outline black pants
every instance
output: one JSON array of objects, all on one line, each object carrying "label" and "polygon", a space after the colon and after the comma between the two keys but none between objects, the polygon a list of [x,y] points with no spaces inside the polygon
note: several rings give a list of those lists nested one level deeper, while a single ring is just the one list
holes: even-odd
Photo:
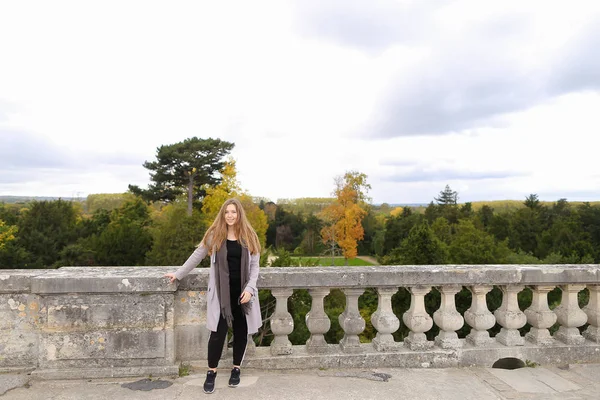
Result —
[{"label": "black pants", "polygon": [[[241,307],[238,303],[238,299],[241,294],[241,281],[230,281],[230,295],[233,320],[232,326],[233,330],[233,365],[240,365],[242,361],[246,350],[248,331],[246,317],[243,312]],[[208,368],[217,368],[221,355],[228,330],[227,322],[221,314],[216,332],[211,332],[208,343]]]}]

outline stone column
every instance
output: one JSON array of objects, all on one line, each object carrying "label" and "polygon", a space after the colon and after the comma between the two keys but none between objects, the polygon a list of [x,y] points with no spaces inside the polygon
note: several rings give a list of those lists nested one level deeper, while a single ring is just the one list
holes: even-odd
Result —
[{"label": "stone column", "polygon": [[424,299],[425,295],[430,292],[431,286],[415,286],[408,289],[411,294],[411,304],[409,309],[403,315],[403,321],[410,330],[408,337],[404,339],[404,345],[412,350],[425,350],[433,347],[433,342],[428,342],[425,333],[433,327],[433,320],[425,310]]},{"label": "stone column", "polygon": [[340,325],[344,331],[344,336],[340,342],[341,349],[345,352],[360,352],[360,342],[358,336],[365,328],[365,322],[360,313],[358,307],[358,297],[364,293],[364,289],[360,288],[347,288],[342,290],[346,297],[346,306],[344,311],[338,318]]},{"label": "stone column", "polygon": [[254,355],[256,351],[256,345],[253,339],[253,335],[251,334],[250,333],[247,337],[247,344],[246,348],[245,357]]},{"label": "stone column", "polygon": [[456,310],[455,303],[455,295],[461,290],[462,286],[458,285],[450,285],[437,288],[441,295],[441,304],[439,309],[433,313],[433,318],[434,322],[441,330],[434,340],[435,344],[442,348],[447,349],[458,348],[462,347],[462,342],[458,337],[456,330],[460,329],[464,323],[464,317]]},{"label": "stone column", "polygon": [[530,330],[525,336],[526,340],[538,345],[550,345],[554,343],[554,340],[550,334],[548,329],[556,322],[557,318],[556,314],[549,309],[547,296],[549,292],[553,290],[555,286],[550,286],[537,285],[529,287],[533,291],[532,305],[524,311],[527,318],[527,322],[532,326]]},{"label": "stone column", "polygon": [[465,320],[472,329],[465,339],[476,346],[484,346],[491,343],[494,341],[489,335],[488,329],[492,328],[495,324],[495,317],[488,309],[486,301],[486,294],[492,290],[492,286],[488,285],[469,286],[468,288],[472,295],[472,303],[470,308],[465,313]]},{"label": "stone column", "polygon": [[294,325],[292,315],[288,312],[287,303],[288,298],[293,294],[293,290],[285,288],[286,289],[272,289],[271,292],[276,299],[276,309],[270,320],[271,329],[275,336],[273,341],[270,346],[271,355],[283,355],[292,353],[292,345],[288,338],[288,336],[293,330]]},{"label": "stone column", "polygon": [[573,345],[581,344],[586,340],[579,332],[578,327],[584,325],[587,321],[587,315],[580,308],[578,302],[578,292],[584,289],[586,285],[578,284],[559,285],[562,291],[561,304],[553,311],[556,313],[558,322],[561,326],[555,334],[555,338],[566,344]]},{"label": "stone column", "polygon": [[519,308],[517,295],[524,289],[524,286],[516,285],[505,285],[500,287],[503,294],[502,303],[499,309],[494,312],[497,321],[502,327],[500,332],[496,337],[497,341],[507,346],[522,346],[524,343],[524,338],[520,336],[518,329],[523,327],[527,321],[527,317]]},{"label": "stone column", "polygon": [[306,341],[306,351],[313,353],[324,353],[327,349],[327,344],[323,335],[328,332],[332,323],[324,310],[324,299],[330,292],[330,288],[314,288],[308,290],[312,298],[311,308],[310,312],[306,314],[306,324],[308,329],[311,334],[310,338]]},{"label": "stone column", "polygon": [[385,351],[390,350],[396,347],[392,334],[394,332],[399,328],[400,324],[399,320],[393,312],[391,304],[391,298],[397,291],[396,287],[387,288],[377,288],[378,296],[378,307],[371,317],[371,321],[377,332],[376,336],[372,342],[376,350],[381,351]]},{"label": "stone column", "polygon": [[591,341],[596,343],[600,343],[600,285],[588,285],[589,295],[589,303],[584,307],[583,311],[587,314],[589,326],[583,334],[584,337]]}]

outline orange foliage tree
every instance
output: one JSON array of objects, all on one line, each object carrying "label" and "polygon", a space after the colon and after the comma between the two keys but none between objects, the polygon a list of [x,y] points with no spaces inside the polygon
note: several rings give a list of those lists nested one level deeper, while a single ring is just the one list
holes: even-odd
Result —
[{"label": "orange foliage tree", "polygon": [[357,255],[357,242],[363,239],[364,235],[364,231],[362,225],[362,220],[367,213],[365,208],[369,199],[366,194],[371,187],[366,181],[367,177],[365,174],[354,171],[349,171],[342,177],[335,178],[335,189],[333,193],[335,197],[335,202],[325,208],[321,213],[321,218],[325,221],[325,225],[321,231],[321,236],[324,243],[330,248],[332,257],[335,255],[337,245],[338,246],[348,265],[348,259],[354,259]]}]

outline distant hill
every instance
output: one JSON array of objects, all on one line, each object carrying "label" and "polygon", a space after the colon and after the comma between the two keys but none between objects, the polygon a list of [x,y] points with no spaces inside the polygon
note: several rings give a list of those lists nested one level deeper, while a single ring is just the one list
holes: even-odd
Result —
[{"label": "distant hill", "polygon": [[87,197],[81,197],[77,198],[73,197],[63,197],[41,196],[0,196],[0,203],[14,204],[15,203],[26,203],[32,201],[49,201],[61,199],[65,201],[85,202]]}]

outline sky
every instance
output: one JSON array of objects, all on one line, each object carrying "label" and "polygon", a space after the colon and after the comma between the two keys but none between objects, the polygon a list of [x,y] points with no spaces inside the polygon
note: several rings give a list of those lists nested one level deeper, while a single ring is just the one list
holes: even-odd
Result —
[{"label": "sky", "polygon": [[459,202],[512,199],[521,200],[533,193],[543,200],[600,201],[600,169],[597,164],[600,129],[600,1],[432,1],[379,0],[169,1],[0,1],[0,195],[82,197],[89,194],[126,192],[129,183],[145,187],[151,182],[143,161],[154,161],[158,146],[180,142],[190,137],[217,138],[235,143],[232,153],[242,188],[252,195],[272,199],[331,196],[335,177],[352,170],[367,174],[373,203],[429,203],[447,185],[458,192]]}]

